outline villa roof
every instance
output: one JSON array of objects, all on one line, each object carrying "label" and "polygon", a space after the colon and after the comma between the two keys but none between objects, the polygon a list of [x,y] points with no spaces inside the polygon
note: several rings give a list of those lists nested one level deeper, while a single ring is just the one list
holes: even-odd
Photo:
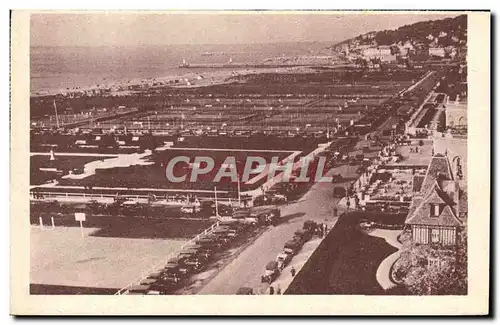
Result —
[{"label": "villa roof", "polygon": [[437,179],[440,178],[443,180],[453,180],[453,177],[448,159],[446,156],[439,154],[435,154],[432,158],[426,173],[425,178],[421,187],[420,192],[423,193],[428,193],[430,189],[434,186]]},{"label": "villa roof", "polygon": [[[414,182],[413,186],[415,194],[405,223],[412,224],[450,226],[461,226],[462,222],[457,215],[459,210],[454,208],[457,204],[458,194],[455,190],[454,181],[449,162],[446,156],[437,154],[433,156],[430,163],[424,178],[418,176],[414,176]],[[432,206],[438,204],[441,208],[439,216],[433,216],[431,210]]]},{"label": "villa roof", "polygon": [[425,176],[423,175],[415,175],[413,178],[413,192],[420,192],[423,182],[425,178]]},{"label": "villa roof", "polygon": [[425,200],[426,203],[437,204],[444,204],[448,203],[443,199],[443,197],[437,188],[435,188]]},{"label": "villa roof", "polygon": [[[420,225],[427,225],[450,226],[461,226],[462,222],[456,215],[454,211],[450,205],[445,205],[440,214],[436,217],[432,216],[431,205],[432,204],[425,199],[421,199],[423,200],[416,202],[413,211],[412,208],[405,223],[407,224]],[[434,194],[432,192],[429,198],[434,198]],[[435,193],[437,191],[432,191]]]}]

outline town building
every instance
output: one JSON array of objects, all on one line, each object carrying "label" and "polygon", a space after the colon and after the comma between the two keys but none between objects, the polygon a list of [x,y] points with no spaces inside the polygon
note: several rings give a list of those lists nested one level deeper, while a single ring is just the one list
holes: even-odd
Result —
[{"label": "town building", "polygon": [[384,55],[380,57],[381,62],[393,63],[397,62],[397,60],[396,55],[392,55],[390,54],[388,55]]},{"label": "town building", "polygon": [[387,55],[391,55],[391,50],[389,46],[381,46],[377,47],[371,47],[364,49],[362,49],[362,55],[367,59],[381,58],[382,57]]},{"label": "town building", "polygon": [[407,41],[403,44],[403,48],[407,49],[407,51],[413,51],[414,49],[414,47],[412,43],[409,40]]},{"label": "town building", "polygon": [[404,224],[411,229],[412,237],[414,243],[423,244],[440,244],[446,246],[453,246],[457,244],[459,239],[459,235],[465,226],[465,222],[467,209],[467,202],[466,195],[460,190],[457,178],[461,178],[459,164],[453,169],[446,154],[435,154],[432,158],[425,175],[415,175],[413,181],[413,197],[409,212]]},{"label": "town building", "polygon": [[429,50],[429,56],[434,57],[445,57],[445,50],[444,48],[434,47],[430,47]]},{"label": "town building", "polygon": [[339,47],[339,51],[340,53],[344,53],[345,55],[349,55],[349,44],[347,43],[341,43]]}]

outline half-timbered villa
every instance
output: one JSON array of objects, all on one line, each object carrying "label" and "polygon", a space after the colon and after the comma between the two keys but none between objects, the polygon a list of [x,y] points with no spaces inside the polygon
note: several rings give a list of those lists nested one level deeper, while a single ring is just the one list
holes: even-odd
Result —
[{"label": "half-timbered villa", "polygon": [[466,207],[466,202],[459,202],[462,200],[466,200],[466,196],[460,190],[458,181],[455,178],[449,161],[447,155],[439,154],[435,154],[432,158],[426,173],[425,177],[415,175],[413,182],[413,199],[405,223],[411,230],[413,242],[421,244],[441,244],[447,246],[452,246],[457,244],[459,234],[465,225]]}]

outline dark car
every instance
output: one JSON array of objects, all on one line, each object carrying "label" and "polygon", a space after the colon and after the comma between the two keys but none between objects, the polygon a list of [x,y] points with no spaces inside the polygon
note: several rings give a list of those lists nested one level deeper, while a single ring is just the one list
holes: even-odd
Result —
[{"label": "dark car", "polygon": [[165,276],[174,275],[180,275],[180,266],[177,262],[173,261],[169,261],[165,267],[164,267],[162,279],[163,278],[167,277]]},{"label": "dark car", "polygon": [[309,231],[305,229],[299,229],[301,230],[297,230],[294,234],[294,239],[302,243],[303,244],[308,241],[312,238],[312,233]]},{"label": "dark car", "polygon": [[208,259],[198,256],[192,256],[192,257],[188,259],[185,261],[185,265],[189,268],[191,272],[198,272],[204,268],[208,263]]},{"label": "dark car", "polygon": [[341,174],[334,174],[336,175],[332,175],[332,182],[337,183],[342,182],[343,180],[343,178]]},{"label": "dark car", "polygon": [[150,274],[146,277],[149,279],[159,279],[161,277],[162,273],[160,272],[155,272]]},{"label": "dark car", "polygon": [[234,229],[228,226],[219,226],[213,230],[212,233],[218,236],[220,236],[228,238],[232,238],[236,237],[238,233],[237,230]]},{"label": "dark car", "polygon": [[133,295],[136,294],[145,295],[150,290],[150,286],[148,285],[134,285],[128,289],[128,293]]},{"label": "dark car", "polygon": [[261,282],[265,282],[272,283],[280,274],[279,263],[276,261],[271,261],[266,265],[266,269],[264,274],[261,278]]},{"label": "dark car", "polygon": [[207,259],[209,259],[213,256],[214,252],[214,250],[209,247],[205,247],[201,245],[192,245],[194,246],[190,246],[189,249],[192,250],[196,251],[198,255]]},{"label": "dark car", "polygon": [[346,196],[347,192],[345,188],[343,187],[338,187],[340,186],[336,187],[335,187],[333,191],[333,197],[338,198],[342,198]]},{"label": "dark car", "polygon": [[306,220],[303,225],[303,229],[310,231],[313,234],[318,226],[318,225],[315,221],[311,220]]},{"label": "dark car", "polygon": [[183,262],[188,259],[192,257],[193,255],[197,255],[198,253],[198,251],[193,249],[186,249],[182,251],[178,254],[179,261]]},{"label": "dark car", "polygon": [[161,280],[151,285],[150,290],[154,290],[155,291],[160,292],[160,294],[165,294],[169,293],[174,290],[179,286],[177,282],[173,282],[165,280]]},{"label": "dark car", "polygon": [[200,238],[195,241],[196,244],[201,246],[204,248],[208,248],[212,250],[216,250],[221,248],[224,245],[220,242],[216,240],[218,239],[211,237],[202,237],[204,238]]},{"label": "dark car", "polygon": [[285,252],[282,252],[277,256],[276,261],[278,262],[280,270],[282,270],[289,264],[293,257],[293,255]]},{"label": "dark car", "polygon": [[289,240],[291,241],[286,242],[284,246],[284,252],[288,253],[292,255],[296,255],[300,250],[302,248],[302,244],[298,241],[294,240]]},{"label": "dark car", "polygon": [[254,295],[253,289],[248,287],[240,287],[236,293],[236,295]]}]

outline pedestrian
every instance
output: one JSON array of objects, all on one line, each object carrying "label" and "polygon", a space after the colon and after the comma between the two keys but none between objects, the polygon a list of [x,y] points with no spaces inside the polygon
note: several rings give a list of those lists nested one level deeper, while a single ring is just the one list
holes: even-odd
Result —
[{"label": "pedestrian", "polygon": [[281,295],[281,288],[279,284],[277,286],[277,290],[276,294],[279,295]]},{"label": "pedestrian", "polygon": [[269,294],[272,295],[274,294],[274,288],[275,287],[271,286],[269,288]]},{"label": "pedestrian", "polygon": [[292,277],[294,277],[296,273],[296,271],[294,267],[292,266],[291,270],[290,270]]}]

